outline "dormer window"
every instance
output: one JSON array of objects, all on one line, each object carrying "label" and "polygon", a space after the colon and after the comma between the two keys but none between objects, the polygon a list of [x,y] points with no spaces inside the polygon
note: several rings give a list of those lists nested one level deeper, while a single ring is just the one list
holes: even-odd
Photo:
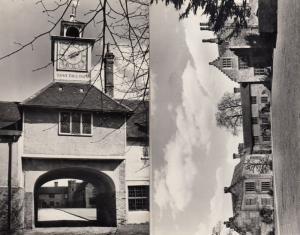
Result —
[{"label": "dormer window", "polygon": [[79,112],[60,112],[59,117],[59,134],[66,135],[84,135],[91,136],[92,134],[92,115],[91,113]]},{"label": "dormer window", "polygon": [[225,68],[232,68],[233,67],[232,64],[232,58],[222,58],[222,67]]},{"label": "dormer window", "polygon": [[79,37],[80,35],[79,29],[73,26],[72,26],[68,28],[67,27],[66,36],[71,37]]}]

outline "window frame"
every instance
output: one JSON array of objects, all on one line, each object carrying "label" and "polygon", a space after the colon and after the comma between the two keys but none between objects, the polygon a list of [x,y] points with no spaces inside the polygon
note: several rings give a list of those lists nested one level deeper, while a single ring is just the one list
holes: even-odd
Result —
[{"label": "window frame", "polygon": [[[129,185],[127,186],[128,194],[128,202],[127,200],[128,206],[128,211],[134,212],[135,211],[149,211],[150,209],[150,189],[149,185]],[[130,188],[134,188],[135,187],[145,187],[147,189],[146,196],[130,196]],[[137,207],[136,204],[135,204],[135,208],[132,208],[130,206],[130,200],[134,200],[135,203],[137,199],[145,199],[146,201],[145,208],[136,208]]]},{"label": "window frame", "polygon": [[[272,189],[271,181],[261,181],[260,186],[261,193],[262,192],[270,192],[268,191]],[[265,190],[262,188],[266,187],[262,185],[264,184],[267,183],[269,185],[267,190],[266,188]]]},{"label": "window frame", "polygon": [[[74,136],[85,136],[89,137],[93,135],[93,114],[92,112],[72,111],[60,111],[59,114],[59,126],[58,131],[59,135]],[[62,113],[69,113],[70,117],[70,132],[62,132],[61,129],[61,117]],[[91,116],[91,132],[92,133],[88,134],[83,133],[83,127],[82,118],[83,114],[90,114]],[[79,113],[80,115],[80,133],[72,133],[72,119],[73,113]]]},{"label": "window frame", "polygon": [[269,100],[268,96],[261,96],[260,102],[263,104],[265,104],[269,102]]},{"label": "window frame", "polygon": [[266,71],[265,73],[265,68],[263,67],[254,67],[254,76],[261,76],[265,75]]},{"label": "window frame", "polygon": [[251,105],[257,104],[257,96],[250,96],[250,101]]},{"label": "window frame", "polygon": [[273,205],[273,201],[272,198],[268,198],[262,197],[261,200],[261,205],[264,206],[272,206]]},{"label": "window frame", "polygon": [[249,69],[249,57],[247,56],[239,56],[238,59],[239,66],[239,70],[242,70]]},{"label": "window frame", "polygon": [[259,124],[258,123],[258,117],[251,117],[252,126],[253,125]]},{"label": "window frame", "polygon": [[[223,57],[221,60],[222,64],[222,68],[225,69],[233,69],[233,58],[231,57]],[[227,62],[225,62],[226,66],[224,66],[224,61],[227,61],[225,60],[230,60],[230,66],[227,66]]]},{"label": "window frame", "polygon": [[[249,207],[253,206],[256,206],[257,204],[257,198],[251,197],[253,198],[245,198],[244,205],[247,206],[251,206]],[[249,202],[250,202],[250,204],[246,203]],[[253,201],[253,205],[252,203]]]},{"label": "window frame", "polygon": [[[256,182],[254,181],[246,181],[248,182],[244,182],[244,188],[246,193],[252,193],[256,192]],[[249,183],[253,184],[253,190],[247,190],[247,184],[251,184]]]}]

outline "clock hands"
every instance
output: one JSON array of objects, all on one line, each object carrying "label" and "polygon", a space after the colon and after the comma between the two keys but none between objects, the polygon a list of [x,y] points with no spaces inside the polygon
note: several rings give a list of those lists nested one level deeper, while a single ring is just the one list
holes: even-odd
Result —
[{"label": "clock hands", "polygon": [[79,52],[74,52],[69,55],[68,54],[68,58],[73,58],[79,55]]}]

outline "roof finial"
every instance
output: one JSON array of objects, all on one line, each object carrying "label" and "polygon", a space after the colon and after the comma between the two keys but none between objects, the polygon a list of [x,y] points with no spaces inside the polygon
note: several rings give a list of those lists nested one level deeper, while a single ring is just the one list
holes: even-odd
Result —
[{"label": "roof finial", "polygon": [[111,52],[110,51],[110,43],[107,43],[107,53]]},{"label": "roof finial", "polygon": [[76,12],[77,8],[79,5],[79,0],[71,0],[72,2],[71,1],[72,12],[70,16],[70,21],[75,21],[76,16]]}]

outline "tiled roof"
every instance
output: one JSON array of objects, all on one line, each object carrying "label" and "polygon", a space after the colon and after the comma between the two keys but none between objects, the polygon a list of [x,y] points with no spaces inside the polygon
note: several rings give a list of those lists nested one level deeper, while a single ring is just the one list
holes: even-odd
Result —
[{"label": "tiled roof", "polygon": [[94,86],[89,84],[71,83],[55,82],[57,83],[52,83],[48,86],[41,90],[36,94],[21,103],[22,106],[29,107],[42,107],[47,108],[70,109],[80,110],[99,111],[106,112],[127,113],[131,113],[132,111],[130,108],[122,104],[111,98],[98,89]]},{"label": "tiled roof", "polygon": [[0,102],[0,128],[3,128],[11,125],[17,122],[21,119],[21,114],[18,107],[18,103],[14,102]]},{"label": "tiled roof", "polygon": [[148,139],[149,135],[149,102],[147,101],[135,100],[119,100],[120,103],[124,104],[129,107],[134,111],[133,115],[127,120],[127,138],[137,138]]},{"label": "tiled roof", "polygon": [[61,187],[41,187],[39,190],[39,194],[67,194],[68,192],[68,187],[64,187],[60,186]]}]

